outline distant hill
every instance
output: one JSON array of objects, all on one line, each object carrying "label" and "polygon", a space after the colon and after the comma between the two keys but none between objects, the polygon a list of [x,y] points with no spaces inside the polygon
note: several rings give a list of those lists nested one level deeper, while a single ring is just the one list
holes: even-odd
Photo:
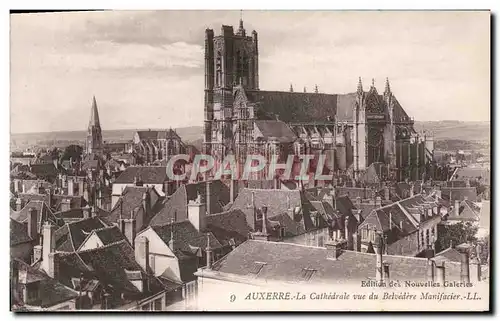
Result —
[{"label": "distant hill", "polygon": [[458,140],[473,141],[490,142],[490,122],[474,122],[452,121],[427,121],[423,122],[415,121],[415,128],[419,131],[423,129],[433,131],[435,140]]},{"label": "distant hill", "polygon": [[[480,141],[489,143],[490,139],[490,122],[473,122],[451,121],[428,121],[422,122],[416,121],[415,126],[418,131],[424,129],[433,132],[435,141],[446,140]],[[59,132],[32,133],[18,134],[12,134],[11,139],[12,149],[23,149],[29,146],[33,146],[38,144],[43,145],[47,144],[52,141],[56,143],[67,144],[67,142],[84,144],[86,136],[86,131],[61,131]],[[184,142],[195,145],[196,147],[201,148],[203,130],[203,126],[192,126],[188,127],[176,128],[177,132]],[[120,130],[103,130],[103,137],[104,141],[122,141],[131,140],[136,130],[132,129],[124,129]]]},{"label": "distant hill", "polygon": [[[87,132],[85,131],[57,131],[55,132],[29,133],[17,133],[11,134],[11,141],[12,149],[21,149],[39,144],[44,145],[54,141],[56,146],[58,142],[67,142],[83,144],[86,138]],[[132,140],[133,136],[137,129],[120,129],[122,130],[103,130],[103,141],[123,141]],[[203,126],[193,126],[191,127],[184,127],[175,129],[184,142],[189,143],[202,139]],[[147,129],[138,129],[139,130],[149,130]]]}]

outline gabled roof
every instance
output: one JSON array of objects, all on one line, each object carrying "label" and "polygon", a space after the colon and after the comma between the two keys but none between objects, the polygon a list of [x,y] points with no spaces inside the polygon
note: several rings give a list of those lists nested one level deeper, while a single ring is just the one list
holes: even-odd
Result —
[{"label": "gabled roof", "polygon": [[72,209],[77,208],[82,208],[86,206],[87,202],[83,196],[79,196],[75,195],[71,196],[67,195],[53,194],[52,197],[52,206],[56,211],[60,211],[61,207],[61,205],[64,199],[69,199],[70,201],[70,206]]},{"label": "gabled roof", "polygon": [[[205,233],[199,231],[192,225],[190,221],[186,220],[187,221],[177,222],[162,226],[151,226],[150,228],[154,230],[158,236],[162,239],[165,244],[170,247],[169,243],[172,235],[172,229],[173,227],[174,247],[172,251],[181,258],[186,256],[189,257],[196,256],[194,249],[200,249],[205,251],[207,244],[207,237]],[[214,236],[210,231],[210,247],[213,249],[217,249],[222,247],[222,245]]]},{"label": "gabled roof", "polygon": [[281,121],[275,120],[256,120],[255,123],[256,128],[259,134],[261,134],[256,137],[257,139],[261,138],[265,140],[275,140],[281,143],[288,143],[292,142],[296,139],[296,135],[289,126],[285,123]]},{"label": "gabled roof", "polygon": [[120,229],[116,226],[115,225],[111,226],[108,226],[97,229],[92,230],[92,231],[85,239],[80,245],[77,250],[80,251],[81,248],[89,238],[93,235],[97,236],[100,239],[104,246],[121,241],[122,240],[126,240],[125,236],[121,233]]},{"label": "gabled roof", "polygon": [[58,221],[51,210],[46,203],[42,201],[32,200],[27,203],[20,211],[16,211],[11,209],[10,217],[18,222],[26,222],[28,217],[30,207],[36,209],[38,226],[38,231],[41,231],[42,226],[43,222],[48,220],[53,223],[57,223]]},{"label": "gabled roof", "polygon": [[145,194],[150,203],[151,208],[154,208],[156,204],[161,198],[153,187],[134,186],[127,186],[123,191],[120,197],[109,215],[107,215],[105,219],[110,222],[117,223],[120,218],[135,218],[139,215],[142,215],[147,214],[143,204],[143,195]]},{"label": "gabled roof", "polygon": [[[284,282],[305,282],[313,284],[322,283],[352,283],[353,281],[371,279],[375,278],[376,270],[376,255],[372,254],[353,251],[343,251],[336,261],[327,259],[327,248],[306,246],[279,242],[248,240],[223,258],[213,264],[212,269],[217,273],[229,274],[240,277],[250,282],[262,280]],[[425,280],[427,268],[427,259],[411,257],[384,255],[382,259],[390,264],[391,278],[401,280]],[[450,263],[447,267],[447,280],[456,280],[460,279],[460,265]],[[315,271],[306,281],[303,277],[303,269]],[[254,269],[257,263],[261,264],[258,270]]]},{"label": "gabled roof", "polygon": [[[19,274],[25,274],[27,279],[22,281],[25,282],[38,282],[39,292],[38,298],[35,300],[28,300],[23,303],[33,306],[39,306],[43,308],[48,308],[60,303],[78,298],[78,292],[77,292],[57,281],[50,278],[44,273],[17,259],[13,259],[19,271]],[[19,281],[19,286],[22,287],[22,282]]]},{"label": "gabled roof", "polygon": [[[187,219],[187,206],[189,202],[195,200],[200,194],[203,200],[205,200],[206,194],[206,181],[201,181],[203,182],[191,183],[182,185],[173,193],[165,204],[153,218],[150,222],[150,225],[162,225],[169,224],[172,219],[179,221]],[[211,190],[210,213],[213,214],[224,212],[224,206],[230,202],[230,192],[228,187],[220,180],[212,180],[210,186]]]},{"label": "gabled roof", "polygon": [[165,130],[158,130],[138,131],[136,132],[139,137],[140,140],[151,140],[170,139],[174,139],[181,140],[180,136],[176,133],[176,131],[170,128],[171,129]]},{"label": "gabled roof", "polygon": [[12,219],[10,219],[10,247],[20,244],[33,241],[33,240],[28,234],[28,232],[27,225],[23,223],[18,222]]},{"label": "gabled roof", "polygon": [[207,216],[206,219],[206,229],[211,232],[220,243],[224,246],[228,246],[232,238],[234,241],[236,246],[247,240],[250,232],[252,231],[246,220],[246,214],[239,210],[229,210],[229,211]]},{"label": "gabled roof", "polygon": [[167,172],[166,167],[162,166],[131,166],[126,168],[124,172],[115,180],[114,184],[133,184],[136,178],[143,182],[145,184],[162,184],[168,180]]},{"label": "gabled roof", "polygon": [[436,254],[435,255],[436,258],[443,259],[447,261],[457,262],[460,263],[461,261],[461,255],[459,251],[452,247],[450,247]]},{"label": "gabled roof", "polygon": [[245,213],[247,221],[251,228],[255,230],[254,221],[254,211],[252,203],[252,195],[253,193],[255,206],[258,210],[266,205],[269,217],[275,216],[280,214],[287,213],[289,209],[294,209],[298,208],[301,212],[303,205],[300,190],[251,189],[245,188],[238,195],[230,209],[233,210],[239,210]]},{"label": "gabled roof", "polygon": [[106,227],[104,223],[96,217],[89,218],[74,222],[67,223],[59,229],[55,231],[56,248],[57,251],[66,252],[73,252],[78,250],[81,245],[90,234],[95,230],[100,229]]},{"label": "gabled roof", "polygon": [[[152,276],[147,276],[145,272],[136,261],[133,249],[125,239],[105,246],[83,251],[77,253],[59,254],[61,281],[68,283],[71,282],[71,278],[79,278],[82,272],[87,279],[96,279],[117,293],[125,293],[135,295],[138,297],[147,297],[162,290],[163,286],[159,280]],[[142,278],[148,278],[150,291],[140,292],[132,283],[129,276],[130,272],[138,272]]]}]

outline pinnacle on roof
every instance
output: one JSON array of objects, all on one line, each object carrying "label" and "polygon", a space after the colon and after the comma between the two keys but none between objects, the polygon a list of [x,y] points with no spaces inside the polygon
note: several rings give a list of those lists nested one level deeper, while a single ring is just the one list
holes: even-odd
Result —
[{"label": "pinnacle on roof", "polygon": [[93,127],[92,126],[96,127],[100,127],[100,123],[98,111],[96,101],[95,96],[93,96],[92,106],[91,109],[91,113],[89,123],[89,127]]},{"label": "pinnacle on roof", "polygon": [[358,80],[357,91],[358,93],[362,93],[363,91],[363,89],[361,77],[360,76]]},{"label": "pinnacle on roof", "polygon": [[387,76],[385,84],[385,88],[384,93],[389,93],[391,92],[390,87],[389,80]]}]

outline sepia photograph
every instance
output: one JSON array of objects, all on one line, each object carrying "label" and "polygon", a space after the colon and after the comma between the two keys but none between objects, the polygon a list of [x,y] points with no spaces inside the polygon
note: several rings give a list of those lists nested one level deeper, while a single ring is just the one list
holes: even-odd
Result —
[{"label": "sepia photograph", "polygon": [[359,10],[83,10],[79,11],[10,12],[10,102],[10,308],[12,312],[114,311],[127,312],[278,311],[385,312],[389,311],[490,312],[490,301],[491,95],[491,35],[492,13],[488,10]]}]

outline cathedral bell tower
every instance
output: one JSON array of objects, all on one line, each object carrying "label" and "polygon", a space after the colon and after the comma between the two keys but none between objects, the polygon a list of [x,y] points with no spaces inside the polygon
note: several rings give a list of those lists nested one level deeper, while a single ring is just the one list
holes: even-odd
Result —
[{"label": "cathedral bell tower", "polygon": [[103,150],[103,146],[102,135],[99,117],[95,96],[94,95],[92,103],[90,118],[88,128],[85,153],[90,154],[102,155]]},{"label": "cathedral bell tower", "polygon": [[240,85],[246,90],[259,90],[258,71],[258,39],[256,31],[252,31],[251,36],[247,36],[242,19],[240,19],[239,27],[235,34],[232,26],[223,25],[219,36],[215,36],[213,29],[206,29],[205,34],[205,103],[204,144],[203,152],[221,159],[232,147],[234,141],[233,124],[233,87]]}]

